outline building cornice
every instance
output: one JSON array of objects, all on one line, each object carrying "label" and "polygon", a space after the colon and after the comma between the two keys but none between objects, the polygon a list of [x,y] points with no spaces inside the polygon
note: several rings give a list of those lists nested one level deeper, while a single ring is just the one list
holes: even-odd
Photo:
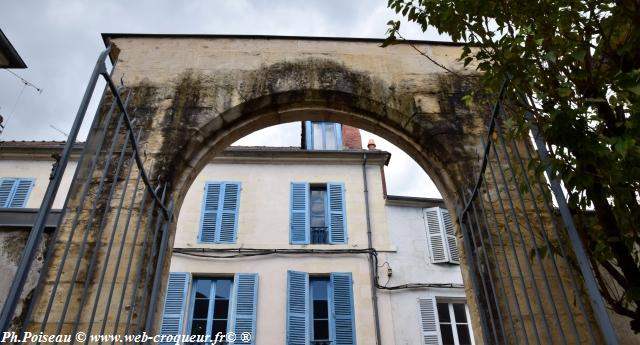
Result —
[{"label": "building cornice", "polygon": [[428,198],[414,197],[391,195],[387,195],[385,203],[388,206],[414,207],[422,208],[439,207],[445,207],[443,199],[433,198]]}]

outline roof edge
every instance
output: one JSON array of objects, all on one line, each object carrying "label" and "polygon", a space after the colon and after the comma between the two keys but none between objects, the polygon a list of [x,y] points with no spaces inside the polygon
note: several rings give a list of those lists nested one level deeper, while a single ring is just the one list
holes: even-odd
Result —
[{"label": "roof edge", "polygon": [[[112,38],[121,38],[125,37],[138,38],[198,38],[221,39],[253,39],[276,40],[298,40],[321,41],[365,42],[382,44],[385,39],[381,38],[349,37],[313,36],[271,35],[252,35],[230,34],[179,34],[145,33],[101,33],[104,45],[108,46],[108,40]],[[398,44],[426,44],[452,46],[463,46],[464,43],[453,42],[449,41],[423,40],[405,40]]]},{"label": "roof edge", "polygon": [[0,66],[0,68],[17,68],[22,69],[27,68],[27,66],[18,53],[9,40],[4,34],[0,28],[0,49],[5,50],[7,54],[7,59],[9,60],[9,64],[5,66]]}]

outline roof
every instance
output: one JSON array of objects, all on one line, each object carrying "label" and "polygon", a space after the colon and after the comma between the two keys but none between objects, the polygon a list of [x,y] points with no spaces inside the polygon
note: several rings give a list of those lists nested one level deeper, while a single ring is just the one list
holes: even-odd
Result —
[{"label": "roof", "polygon": [[390,206],[416,207],[422,208],[437,207],[445,207],[443,199],[437,198],[429,198],[415,197],[392,195],[386,195],[386,204]]},{"label": "roof", "polygon": [[4,33],[0,29],[0,68],[26,68],[26,65]]},{"label": "roof", "polygon": [[[247,40],[251,39],[272,40],[296,40],[319,41],[365,42],[381,44],[386,40],[382,38],[341,37],[313,36],[295,36],[285,35],[281,36],[275,35],[237,35],[233,34],[229,35],[211,34],[184,34],[150,33],[102,33],[101,35],[105,46],[108,46],[108,40],[114,38],[178,38],[215,39],[243,39]],[[442,45],[449,46],[461,46],[464,44],[448,41],[422,40],[405,40],[404,43],[419,44]]]},{"label": "roof", "polygon": [[[291,162],[312,158],[316,158],[328,162],[332,162],[338,160],[342,162],[351,161],[359,161],[363,159],[365,153],[371,158],[375,158],[379,163],[387,165],[390,159],[391,154],[385,151],[378,150],[354,149],[310,151],[297,147],[247,146],[228,146],[216,159],[222,161],[226,160],[245,161],[248,159],[261,162],[267,160],[272,161],[275,159]],[[63,148],[66,142],[64,141],[0,141],[0,158],[11,159],[21,159],[22,156],[32,160],[37,155],[47,159],[51,153],[60,152]],[[79,153],[84,147],[84,142],[79,142],[74,145],[73,153]]]}]

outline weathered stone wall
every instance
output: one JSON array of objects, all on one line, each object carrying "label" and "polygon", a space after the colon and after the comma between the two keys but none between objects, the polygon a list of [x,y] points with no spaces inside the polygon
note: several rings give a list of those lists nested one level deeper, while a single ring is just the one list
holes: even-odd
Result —
[{"label": "weathered stone wall", "polygon": [[[179,209],[191,183],[206,163],[229,144],[251,132],[274,124],[304,120],[326,120],[358,127],[382,136],[410,154],[430,175],[443,196],[446,205],[455,220],[460,188],[475,178],[482,151],[481,138],[484,134],[489,112],[484,106],[469,110],[460,99],[473,88],[474,79],[471,75],[453,77],[427,61],[408,46],[400,45],[382,49],[377,41],[357,40],[193,37],[121,36],[110,37],[115,65],[114,80],[122,80],[133,95],[130,105],[132,113],[142,128],[141,146],[151,178],[169,183],[169,192]],[[75,249],[83,240],[81,235],[71,236],[74,214],[79,214],[80,222],[88,220],[89,204],[78,203],[79,190],[72,188],[67,218],[61,229],[61,238],[72,238],[70,256],[89,255]],[[436,60],[452,69],[460,69],[458,45],[424,43],[417,46]],[[98,292],[99,282],[86,276],[89,258],[82,258],[80,275],[73,277],[66,270],[62,282],[55,287],[60,295],[76,284],[87,285],[90,298]],[[77,310],[79,304],[65,305],[64,299],[56,297],[49,320],[58,321],[60,310],[68,307],[71,315],[80,315],[80,329],[88,327],[89,320]],[[101,258],[106,244],[92,230],[88,237],[92,251],[97,250]],[[121,289],[140,290],[138,286],[114,273],[112,281]],[[117,194],[127,196],[122,190],[133,188],[132,183],[115,179]],[[467,291],[472,314],[478,315],[472,291]],[[46,306],[40,301],[33,321],[37,322]],[[93,127],[87,146],[92,147],[99,131]],[[471,283],[463,261],[463,277],[468,288]],[[65,255],[65,242],[61,241],[56,256]],[[63,319],[63,329],[71,328],[72,320]],[[126,240],[128,248],[140,245],[138,241]],[[99,270],[106,262],[99,260],[93,269]],[[80,289],[76,289],[71,300],[77,301]],[[101,205],[103,212],[109,212],[110,205]],[[52,271],[46,281],[52,286]],[[91,181],[92,191],[99,182]],[[473,322],[478,335],[479,322]],[[134,213],[139,208],[132,202]],[[113,316],[107,315],[109,325]]]},{"label": "weathered stone wall", "polygon": [[[25,229],[0,229],[0,277],[5,278],[0,280],[0,310],[4,306],[12,281],[9,277],[14,277],[28,237],[30,232]],[[49,233],[45,233],[42,241],[36,252],[36,257],[28,274],[24,289],[22,291],[12,324],[12,331],[16,331],[20,326],[26,312],[26,307],[30,301],[43,267],[44,257],[45,253],[50,237]]]}]

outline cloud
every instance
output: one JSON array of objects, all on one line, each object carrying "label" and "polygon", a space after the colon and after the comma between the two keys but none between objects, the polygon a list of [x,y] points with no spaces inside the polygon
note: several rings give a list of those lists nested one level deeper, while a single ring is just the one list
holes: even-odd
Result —
[{"label": "cloud", "polygon": [[[49,126],[54,126],[66,131],[70,129],[97,56],[104,49],[100,33],[105,32],[291,35],[306,36],[384,37],[387,21],[399,17],[386,8],[386,1],[360,0],[318,0],[306,1],[258,0],[215,1],[203,0],[182,1],[160,0],[121,0],[99,1],[75,0],[23,0],[4,2],[0,14],[2,29],[27,64],[29,69],[14,71],[44,90],[41,94],[27,87],[6,71],[0,71],[0,113],[9,120],[0,140],[65,140],[64,136]],[[402,157],[399,150],[394,153],[392,166],[387,169],[388,182],[392,193],[410,195],[431,195],[430,186],[415,187],[408,180],[421,184],[426,180],[413,161]],[[299,145],[299,132],[289,124],[260,131],[240,140],[244,145]],[[432,32],[422,34],[417,26],[403,23],[404,37],[415,39],[447,39]]]}]

